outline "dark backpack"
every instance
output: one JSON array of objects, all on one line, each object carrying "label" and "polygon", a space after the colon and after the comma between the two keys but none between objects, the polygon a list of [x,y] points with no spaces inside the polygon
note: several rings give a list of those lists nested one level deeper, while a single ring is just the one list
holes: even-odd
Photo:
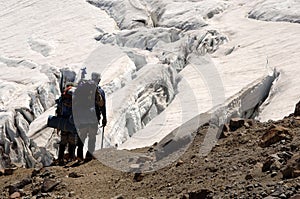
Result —
[{"label": "dark backpack", "polygon": [[94,81],[90,80],[81,80],[78,84],[78,85],[74,93],[73,104],[73,109],[76,122],[83,123],[83,124],[88,123],[93,123],[97,121],[96,113],[95,109],[95,105],[102,106],[104,105],[104,101],[98,90],[97,86]]},{"label": "dark backpack", "polygon": [[72,107],[72,98],[76,88],[72,86],[68,86],[67,89],[66,87],[62,95],[62,101],[64,106],[68,107]]},{"label": "dark backpack", "polygon": [[70,85],[65,88],[60,98],[56,100],[57,105],[57,109],[56,112],[58,116],[68,117],[69,116],[72,114],[72,99],[74,92],[76,88],[76,87]]}]

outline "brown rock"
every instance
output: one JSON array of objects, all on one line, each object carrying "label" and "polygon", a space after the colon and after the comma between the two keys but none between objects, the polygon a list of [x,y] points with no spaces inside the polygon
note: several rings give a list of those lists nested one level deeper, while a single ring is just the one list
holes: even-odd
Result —
[{"label": "brown rock", "polygon": [[223,131],[228,132],[230,131],[229,124],[224,124],[223,129]]},{"label": "brown rock", "polygon": [[12,199],[20,199],[21,197],[21,193],[19,192],[13,192],[15,193],[11,194],[9,198]]},{"label": "brown rock", "polygon": [[293,118],[295,119],[292,121],[293,126],[296,127],[300,127],[300,117],[298,116]]},{"label": "brown rock", "polygon": [[293,168],[286,166],[281,172],[282,174],[284,179],[288,179],[293,177]]},{"label": "brown rock", "polygon": [[296,178],[300,176],[300,170],[294,170],[293,173],[293,177]]},{"label": "brown rock", "polygon": [[292,135],[287,128],[280,126],[273,125],[273,126],[268,129],[266,133],[262,136],[261,141],[259,145],[262,147],[267,147],[284,139],[292,139]]},{"label": "brown rock", "polygon": [[295,178],[300,176],[300,154],[296,154],[298,155],[294,155],[290,160],[289,159],[286,165],[282,170],[283,178],[287,179],[290,178]]},{"label": "brown rock", "polygon": [[275,159],[271,157],[269,157],[264,163],[262,168],[262,172],[265,172],[270,170],[271,166],[275,161]]},{"label": "brown rock", "polygon": [[298,194],[293,196],[289,199],[300,199],[300,194]]},{"label": "brown rock", "polygon": [[4,171],[5,173],[4,169],[0,169],[0,176],[4,175]]},{"label": "brown rock", "polygon": [[294,112],[294,116],[300,116],[300,101],[296,104]]},{"label": "brown rock", "polygon": [[43,192],[48,192],[53,190],[53,189],[60,183],[56,181],[51,179],[45,178],[47,179],[44,179],[41,190]]},{"label": "brown rock", "polygon": [[135,173],[133,181],[134,180],[135,182],[139,182],[142,181],[145,175],[142,173]]},{"label": "brown rock", "polygon": [[5,168],[4,171],[4,175],[12,175],[15,169],[13,168]]},{"label": "brown rock", "polygon": [[176,162],[176,167],[177,167],[183,164],[184,162],[182,160],[178,160],[177,164]]},{"label": "brown rock", "polygon": [[68,176],[71,178],[77,178],[85,176],[83,174],[79,174],[75,172],[71,172],[71,174],[70,172]]},{"label": "brown rock", "polygon": [[242,127],[242,125],[243,127],[245,123],[245,119],[241,118],[231,118],[229,123],[229,127],[231,131],[233,131],[237,130],[237,129]]},{"label": "brown rock", "polygon": [[247,124],[244,125],[249,125],[249,127],[254,125],[254,120],[250,119],[247,119],[246,122]]},{"label": "brown rock", "polygon": [[224,124],[223,129],[219,137],[220,138],[224,138],[228,137],[230,130],[229,125],[228,124]]},{"label": "brown rock", "polygon": [[197,199],[204,198],[208,199],[212,198],[212,193],[214,193],[210,190],[206,189],[202,189],[198,191],[193,191],[188,193],[189,197],[189,199]]},{"label": "brown rock", "polygon": [[31,183],[32,183],[32,179],[28,178],[26,178],[14,184],[7,186],[6,189],[7,187],[10,195],[14,193],[14,192],[18,192],[20,188],[21,189],[23,188],[27,185]]},{"label": "brown rock", "polygon": [[246,180],[253,179],[254,179],[261,176],[262,174],[262,172],[263,164],[259,162],[255,164],[252,169],[250,169],[248,173],[245,177]]},{"label": "brown rock", "polygon": [[249,180],[253,179],[252,173],[251,175],[250,173],[245,176],[245,180]]}]

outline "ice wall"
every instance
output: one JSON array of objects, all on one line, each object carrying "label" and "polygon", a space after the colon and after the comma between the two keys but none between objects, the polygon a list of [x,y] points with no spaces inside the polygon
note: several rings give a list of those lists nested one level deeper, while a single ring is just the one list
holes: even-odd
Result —
[{"label": "ice wall", "polygon": [[[199,146],[199,155],[205,157],[217,143],[224,124],[228,122],[233,117],[240,117],[251,118],[255,116],[257,110],[261,104],[268,96],[273,81],[278,77],[279,73],[275,71],[270,74],[265,74],[260,78],[248,85],[241,91],[220,105],[210,109],[204,113],[199,113],[193,116],[190,114],[188,119],[178,124],[173,125],[173,129],[162,129],[169,124],[160,116],[172,113],[172,106],[175,102],[176,98],[181,96],[175,96],[174,100],[163,112],[163,114],[158,115],[148,126],[134,134],[124,143],[119,146],[118,149],[128,149],[126,150],[118,150],[110,149],[100,150],[96,152],[96,157],[105,164],[116,169],[128,172],[137,172],[141,170],[144,172],[151,172],[165,167],[178,159],[182,155],[192,142],[196,133],[200,126],[205,125],[208,129],[203,141]],[[154,151],[141,152],[129,151],[128,150],[142,147],[149,146],[155,147]],[[132,164],[133,160],[140,161],[139,168],[135,168],[135,164]],[[164,124],[164,127],[158,127],[154,125]],[[147,163],[142,162],[147,159]],[[176,120],[173,116],[173,122]],[[178,83],[182,84],[183,82]]]},{"label": "ice wall", "polygon": [[[10,1],[2,1],[0,8],[0,28],[2,32],[0,37],[0,125],[2,126],[0,150],[1,163],[7,166],[14,165],[28,167],[38,166],[41,162],[45,165],[49,165],[53,155],[44,149],[54,148],[46,135],[43,139],[40,139],[41,131],[44,127],[44,123],[36,127],[37,134],[32,139],[28,138],[27,131],[30,130],[31,123],[41,116],[44,112],[54,105],[54,100],[59,94],[58,80],[59,78],[59,69],[68,66],[81,66],[89,54],[97,45],[94,38],[99,32],[103,31],[111,33],[117,30],[115,23],[106,13],[83,1],[75,1],[65,0],[49,1],[45,0],[39,1],[22,1],[12,0]],[[34,144],[32,140],[39,137]],[[48,135],[52,134],[53,130],[47,134]],[[3,165],[0,166],[2,172]]]},{"label": "ice wall", "polygon": [[[45,111],[54,105],[54,100],[59,93],[57,77],[59,76],[59,70],[55,67],[48,65],[44,65],[42,66],[29,61],[19,59],[15,59],[0,57],[1,70],[4,72],[0,74],[0,105],[1,109],[0,116],[0,121],[1,141],[0,145],[1,157],[7,157],[0,162],[1,169],[11,166],[36,167],[48,165],[52,162],[52,155],[43,147],[38,147],[36,143],[31,139],[29,139],[27,133],[29,129],[29,125]],[[26,74],[32,74],[29,76]]]}]

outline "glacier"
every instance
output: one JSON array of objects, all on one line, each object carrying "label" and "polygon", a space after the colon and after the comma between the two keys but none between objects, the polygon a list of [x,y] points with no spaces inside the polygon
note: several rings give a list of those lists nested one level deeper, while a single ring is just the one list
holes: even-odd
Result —
[{"label": "glacier", "polygon": [[[105,129],[104,148],[132,149],[164,142],[164,138],[188,136],[205,122],[221,127],[230,117],[252,117],[263,121],[280,119],[292,112],[295,104],[299,101],[299,78],[294,77],[299,70],[299,53],[299,4],[295,1],[282,2],[278,0],[266,0],[258,2],[250,2],[242,0],[227,1],[219,0],[208,1],[176,0],[153,1],[143,0],[125,0],[51,1],[2,1],[0,11],[0,26],[3,32],[0,36],[0,123],[0,152],[1,156],[0,169],[7,167],[11,164],[26,167],[36,167],[50,165],[57,152],[59,137],[54,130],[46,127],[47,116],[55,114],[54,100],[60,95],[59,82],[61,72],[73,71],[79,75],[81,67],[87,67],[88,77],[92,71],[101,72],[102,76],[101,84],[107,95],[108,124]],[[216,142],[218,131],[214,130],[204,143],[202,152],[207,153]],[[100,131],[97,140],[96,149],[100,149],[102,137]]]}]

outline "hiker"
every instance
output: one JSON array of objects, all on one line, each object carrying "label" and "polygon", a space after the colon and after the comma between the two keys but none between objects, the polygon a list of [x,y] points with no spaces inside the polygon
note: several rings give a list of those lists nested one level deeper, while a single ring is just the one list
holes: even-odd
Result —
[{"label": "hiker", "polygon": [[[101,79],[101,74],[93,72],[91,76],[91,80],[83,80],[79,82],[75,95],[75,99],[76,108],[74,109],[75,113],[75,122],[78,126],[78,132],[79,136],[77,152],[77,159],[82,160],[89,161],[93,159],[93,153],[95,150],[96,137],[98,129],[98,125],[100,121],[102,114],[102,127],[105,127],[107,122],[106,114],[105,97],[105,93],[102,88],[98,85]],[[83,153],[83,149],[85,141],[88,136],[88,151],[87,151],[84,160]]]},{"label": "hiker", "polygon": [[[75,132],[68,131],[66,130],[57,130],[57,134],[60,131],[60,134],[61,140],[59,144],[58,157],[58,164],[63,166],[64,162],[64,154],[67,144],[68,146],[68,152],[69,156],[68,157],[68,161],[72,161],[75,160],[75,151],[77,143],[77,133]],[[57,108],[56,113],[59,118],[67,119],[68,120],[72,120],[72,100],[73,94],[76,88],[73,83],[67,83],[66,87],[63,92],[59,99],[56,100],[57,104]]]}]

